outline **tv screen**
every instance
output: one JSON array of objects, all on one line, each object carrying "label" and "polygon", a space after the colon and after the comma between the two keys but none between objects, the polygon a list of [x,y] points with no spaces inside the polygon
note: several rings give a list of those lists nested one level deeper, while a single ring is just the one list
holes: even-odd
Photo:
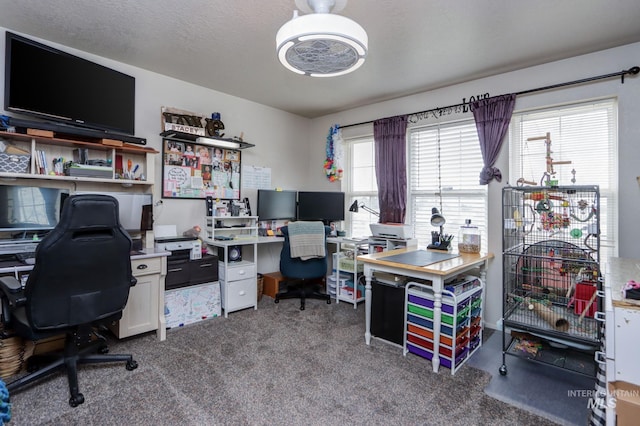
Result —
[{"label": "tv screen", "polygon": [[68,196],[68,191],[62,189],[42,187],[0,185],[0,232],[35,231],[51,230],[58,224],[63,202]]},{"label": "tv screen", "polygon": [[298,191],[298,220],[303,220],[307,221],[314,220],[321,220],[326,223],[344,220],[345,214],[345,194],[342,192],[316,192]]},{"label": "tv screen", "polygon": [[296,218],[296,191],[258,190],[257,201],[257,213],[260,221],[275,220],[287,220]]},{"label": "tv screen", "polygon": [[54,121],[95,129],[133,135],[135,116],[135,81],[133,77],[9,32],[6,35],[5,68],[5,110],[39,117]]}]

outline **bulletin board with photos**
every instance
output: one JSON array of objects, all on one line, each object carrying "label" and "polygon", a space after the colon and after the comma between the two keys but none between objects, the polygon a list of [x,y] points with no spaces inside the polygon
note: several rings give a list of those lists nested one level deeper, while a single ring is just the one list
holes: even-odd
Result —
[{"label": "bulletin board with photos", "polygon": [[163,143],[162,198],[182,198],[187,199],[212,197],[216,199],[240,200],[241,151],[203,145],[193,142],[181,142],[165,139]]}]

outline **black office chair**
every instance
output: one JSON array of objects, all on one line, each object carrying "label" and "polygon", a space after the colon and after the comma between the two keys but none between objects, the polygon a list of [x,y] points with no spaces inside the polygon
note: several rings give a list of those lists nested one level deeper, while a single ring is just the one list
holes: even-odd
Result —
[{"label": "black office chair", "polygon": [[79,391],[77,375],[77,363],[126,362],[127,371],[137,368],[137,363],[131,355],[109,355],[105,337],[97,332],[96,328],[120,318],[128,298],[130,287],[136,283],[131,270],[130,252],[132,244],[131,239],[119,222],[118,201],[109,195],[72,195],[64,203],[59,224],[43,238],[37,248],[35,257],[36,261],[23,289],[14,277],[0,277],[4,322],[15,334],[30,341],[65,334],[64,352],[60,354],[47,354],[46,359],[54,358],[53,362],[35,371],[33,367],[42,365],[45,358],[39,359],[35,356],[28,359],[28,370],[33,372],[8,384],[7,389],[11,392],[63,368],[67,371],[70,394],[69,404],[74,407],[84,402],[84,397]]},{"label": "black office chair", "polygon": [[331,304],[330,295],[325,293],[320,290],[322,280],[325,276],[327,272],[326,239],[331,230],[328,226],[324,226],[324,232],[325,256],[312,258],[307,260],[303,260],[299,257],[291,258],[290,236],[288,227],[285,226],[280,229],[285,238],[280,258],[280,271],[284,278],[283,282],[286,286],[286,290],[282,292],[278,292],[275,297],[275,303],[279,303],[280,299],[300,298],[300,310],[305,310],[305,300],[308,298],[326,300],[327,304]]}]

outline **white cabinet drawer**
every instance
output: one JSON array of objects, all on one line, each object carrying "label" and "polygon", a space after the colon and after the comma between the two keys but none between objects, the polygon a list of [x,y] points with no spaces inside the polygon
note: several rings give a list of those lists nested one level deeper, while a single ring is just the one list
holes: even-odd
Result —
[{"label": "white cabinet drawer", "polygon": [[246,262],[242,262],[235,265],[228,264],[226,271],[223,265],[220,266],[219,271],[219,279],[222,280],[231,282],[232,281],[243,280],[249,278],[253,278],[255,282],[256,274],[257,276],[257,271],[255,263]]},{"label": "white cabinet drawer", "polygon": [[[615,380],[623,380],[633,384],[640,385],[640,365],[638,362],[638,330],[640,330],[640,309],[633,309],[615,308]],[[607,334],[611,331],[607,330]]]},{"label": "white cabinet drawer", "polygon": [[222,306],[225,311],[228,312],[241,309],[248,307],[255,306],[257,302],[257,283],[255,273],[252,277],[237,281],[228,281],[230,282],[221,281],[222,301]]},{"label": "white cabinet drawer", "polygon": [[134,276],[139,276],[153,274],[160,274],[162,269],[162,260],[159,256],[155,258],[151,258],[137,259],[131,261],[132,267],[132,272]]}]

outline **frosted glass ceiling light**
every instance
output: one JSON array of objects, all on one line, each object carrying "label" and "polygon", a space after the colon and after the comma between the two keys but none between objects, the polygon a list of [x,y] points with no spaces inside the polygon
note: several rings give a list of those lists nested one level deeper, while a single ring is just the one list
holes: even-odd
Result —
[{"label": "frosted glass ceiling light", "polygon": [[308,15],[298,16],[298,10],[294,11],[293,18],[282,26],[276,36],[277,51],[280,62],[288,69],[296,73],[316,77],[332,77],[349,73],[357,69],[364,63],[368,48],[368,38],[365,30],[357,23],[345,17],[329,13],[331,10],[338,11],[343,10],[347,0],[295,0],[296,6],[305,12],[312,12]]}]

